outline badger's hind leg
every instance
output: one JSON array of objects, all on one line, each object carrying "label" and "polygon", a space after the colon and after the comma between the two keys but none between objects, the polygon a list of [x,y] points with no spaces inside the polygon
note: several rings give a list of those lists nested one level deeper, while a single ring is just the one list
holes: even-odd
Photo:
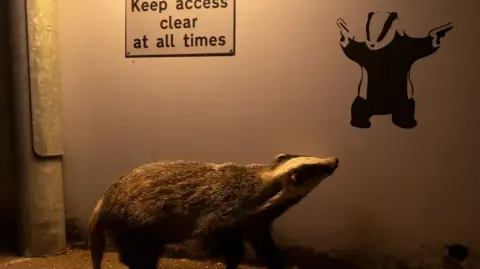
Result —
[{"label": "badger's hind leg", "polygon": [[246,240],[250,243],[257,256],[264,264],[267,268],[272,269],[284,269],[285,265],[280,257],[275,243],[271,235],[270,227],[255,227],[250,229],[245,235]]},{"label": "badger's hind leg", "polygon": [[152,238],[135,233],[127,233],[129,234],[121,235],[117,244],[119,255],[120,262],[122,263],[130,269],[157,269],[159,256],[160,257],[164,250],[164,246],[161,241],[157,241]]}]

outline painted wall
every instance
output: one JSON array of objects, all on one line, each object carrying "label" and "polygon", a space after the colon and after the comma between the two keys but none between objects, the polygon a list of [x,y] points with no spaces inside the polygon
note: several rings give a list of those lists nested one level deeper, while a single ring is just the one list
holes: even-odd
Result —
[{"label": "painted wall", "polygon": [[1,218],[0,225],[0,249],[4,247],[10,248],[13,231],[16,209],[16,183],[13,174],[13,136],[11,96],[10,71],[10,60],[9,51],[10,51],[8,27],[8,18],[6,13],[8,9],[8,2],[3,0],[0,4],[0,131],[0,214]]},{"label": "painted wall", "polygon": [[[237,53],[236,57],[204,58],[124,59],[124,1],[64,0],[59,3],[65,139],[65,183],[67,215],[86,222],[95,203],[112,180],[136,165],[159,159],[196,159],[212,161],[267,162],[278,153],[287,152],[337,156],[342,160],[338,173],[323,184],[298,206],[280,219],[276,225],[276,234],[280,242],[314,247],[322,251],[334,249],[355,250],[376,254],[393,253],[406,256],[421,250],[437,255],[445,243],[458,242],[468,246],[478,254],[480,250],[480,235],[477,231],[480,224],[480,175],[475,158],[480,149],[477,106],[480,99],[478,70],[479,64],[477,21],[474,5],[455,1],[356,1],[335,1],[237,0]],[[371,129],[360,129],[350,126],[350,109],[360,78],[360,67],[343,55],[336,21],[340,16],[347,22],[350,30],[363,39],[368,11],[398,11],[404,30],[411,36],[424,36],[433,28],[452,21],[455,27],[442,41],[441,48],[433,55],[417,61],[410,72],[415,89],[417,127],[411,130],[394,127],[389,116],[373,117]]]}]

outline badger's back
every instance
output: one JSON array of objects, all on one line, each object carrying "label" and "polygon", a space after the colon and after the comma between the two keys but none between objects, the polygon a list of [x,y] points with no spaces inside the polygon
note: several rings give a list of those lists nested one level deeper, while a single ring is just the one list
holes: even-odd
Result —
[{"label": "badger's back", "polygon": [[266,167],[260,165],[254,166],[248,166],[233,164],[215,164],[192,161],[162,161],[139,166],[117,180],[106,191],[103,200],[103,217],[114,222],[117,227],[122,226],[126,227],[163,226],[167,224],[177,225],[171,229],[183,225],[194,233],[201,233],[210,227],[228,219],[234,211],[238,210],[249,198],[261,188],[263,183],[258,176],[258,172]]}]

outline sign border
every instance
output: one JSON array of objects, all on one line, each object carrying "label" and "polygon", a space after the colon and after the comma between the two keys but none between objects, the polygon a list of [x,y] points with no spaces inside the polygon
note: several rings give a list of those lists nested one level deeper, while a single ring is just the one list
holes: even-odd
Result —
[{"label": "sign border", "polygon": [[130,55],[127,51],[128,44],[127,37],[127,15],[128,11],[127,6],[127,2],[132,0],[125,0],[125,21],[124,30],[125,34],[124,38],[125,42],[125,49],[124,53],[126,58],[155,58],[178,57],[200,57],[231,56],[235,56],[236,52],[236,0],[230,0],[233,1],[233,47],[230,52],[220,53],[201,53],[179,54],[167,54],[163,55],[159,54],[134,55]]}]

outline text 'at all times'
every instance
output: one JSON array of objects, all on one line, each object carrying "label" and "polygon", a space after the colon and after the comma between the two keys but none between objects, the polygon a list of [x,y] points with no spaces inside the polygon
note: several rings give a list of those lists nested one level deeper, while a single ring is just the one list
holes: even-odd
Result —
[{"label": "text 'at all times'", "polygon": [[[174,33],[166,33],[159,37],[156,37],[155,46],[158,48],[174,48],[180,44],[187,48],[194,47],[206,47],[225,46],[227,40],[226,36],[202,36],[191,33],[199,23],[199,18],[195,17],[191,17],[175,18],[171,15],[159,20],[159,29],[163,31],[176,30],[190,30],[189,33],[183,33],[181,40],[176,40]],[[213,9],[228,8],[228,0],[176,0],[175,9],[180,11],[181,10]],[[160,14],[170,9],[166,0],[157,1],[131,0],[131,12],[156,12]],[[137,49],[149,48],[150,44],[149,36],[145,35],[141,38],[135,38],[133,46]]]}]

